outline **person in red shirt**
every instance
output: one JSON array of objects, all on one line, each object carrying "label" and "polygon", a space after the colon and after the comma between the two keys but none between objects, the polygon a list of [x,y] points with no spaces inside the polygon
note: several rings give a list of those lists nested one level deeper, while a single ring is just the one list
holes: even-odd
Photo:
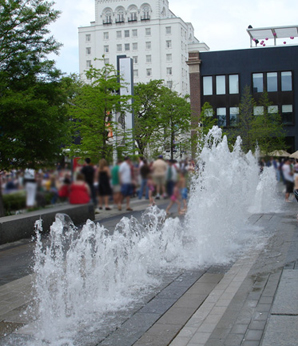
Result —
[{"label": "person in red shirt", "polygon": [[69,203],[72,204],[86,204],[90,202],[90,189],[88,185],[85,181],[84,179],[84,175],[82,173],[78,173],[77,176],[77,180],[70,185],[69,192]]}]

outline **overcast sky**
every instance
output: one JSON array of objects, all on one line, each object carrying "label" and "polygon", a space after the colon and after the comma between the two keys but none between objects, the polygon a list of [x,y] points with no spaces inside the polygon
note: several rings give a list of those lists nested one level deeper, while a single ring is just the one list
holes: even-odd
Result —
[{"label": "overcast sky", "polygon": [[[297,15],[298,11],[298,0],[292,0],[195,0],[169,0],[169,6],[176,16],[180,17],[186,22],[191,22],[194,27],[195,37],[205,43],[213,50],[249,48],[250,42],[246,29],[250,24],[255,28],[275,26],[281,26],[298,25]],[[57,63],[57,67],[66,73],[79,73],[78,52],[78,27],[83,26],[88,26],[95,18],[94,7],[95,9],[95,0],[55,0],[54,8],[63,12],[57,22],[51,25],[50,29],[56,40],[63,44],[58,57],[54,57]],[[289,38],[284,40],[289,44],[298,44],[298,39],[290,40]]]}]

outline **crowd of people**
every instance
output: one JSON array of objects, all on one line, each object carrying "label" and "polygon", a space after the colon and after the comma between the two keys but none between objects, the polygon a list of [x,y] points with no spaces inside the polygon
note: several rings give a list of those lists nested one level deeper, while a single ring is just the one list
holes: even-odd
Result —
[{"label": "crowd of people", "polygon": [[154,205],[156,200],[169,198],[169,204],[166,210],[168,214],[172,206],[177,203],[179,214],[185,213],[187,205],[188,175],[196,170],[194,160],[184,160],[180,162],[173,160],[165,160],[161,155],[151,162],[141,157],[137,162],[133,162],[130,157],[126,157],[122,160],[118,160],[114,166],[109,166],[107,161],[103,158],[96,165],[87,157],[83,164],[78,166],[72,172],[66,165],[63,169],[59,166],[54,170],[40,170],[28,169],[21,171],[2,172],[1,177],[3,194],[22,189],[26,189],[26,205],[29,209],[36,205],[41,206],[46,203],[42,200],[43,193],[49,193],[51,197],[51,205],[60,202],[68,202],[72,204],[78,204],[93,203],[96,212],[100,214],[100,210],[111,210],[113,206],[120,211],[123,207],[128,211],[132,211],[131,204],[131,197],[148,199],[148,205]]}]

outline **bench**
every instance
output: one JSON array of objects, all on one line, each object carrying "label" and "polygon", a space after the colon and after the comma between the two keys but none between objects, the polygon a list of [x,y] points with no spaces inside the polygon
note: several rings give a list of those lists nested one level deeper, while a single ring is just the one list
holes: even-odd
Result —
[{"label": "bench", "polygon": [[60,213],[67,214],[72,220],[75,225],[80,225],[85,223],[89,219],[93,221],[95,220],[94,208],[93,204],[86,204],[74,205],[67,204],[53,207],[35,211],[17,215],[6,216],[0,218],[0,245],[26,238],[29,238],[35,235],[34,226],[36,220],[42,219],[43,231],[48,232],[52,224],[55,220],[55,214]]}]

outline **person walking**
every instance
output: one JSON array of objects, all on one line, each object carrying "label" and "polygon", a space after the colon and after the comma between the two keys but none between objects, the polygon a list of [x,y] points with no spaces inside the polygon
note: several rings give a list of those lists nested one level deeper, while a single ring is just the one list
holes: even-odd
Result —
[{"label": "person walking", "polygon": [[28,168],[24,170],[24,181],[26,193],[26,206],[29,210],[29,208],[33,208],[35,206],[35,202],[37,189],[36,172],[34,169]]},{"label": "person walking", "polygon": [[150,168],[146,160],[143,160],[143,163],[140,169],[140,177],[141,181],[140,186],[138,199],[142,199],[144,191],[145,188],[145,198],[148,199],[149,199],[149,195],[148,194],[149,192],[147,184],[148,176],[150,173]]},{"label": "person walking", "polygon": [[121,189],[119,172],[120,164],[123,162],[120,160],[119,159],[112,169],[111,172],[111,180],[113,193],[113,197],[114,203],[117,207],[119,211],[122,209],[121,206]]},{"label": "person walking", "polygon": [[170,213],[169,212],[171,208],[174,204],[177,204],[178,208],[178,212],[179,216],[181,214],[181,210],[180,195],[179,182],[176,182],[173,191],[173,193],[170,197],[170,202],[166,209],[166,213],[169,217]]},{"label": "person walking", "polygon": [[84,176],[85,177],[85,181],[88,185],[91,193],[91,197],[94,205],[96,208],[97,203],[96,194],[96,190],[94,184],[95,173],[95,169],[91,164],[91,160],[90,158],[86,158],[85,161],[85,165],[82,167],[81,172]]},{"label": "person walking", "polygon": [[126,199],[126,211],[130,211],[134,210],[130,207],[130,197],[132,194],[132,175],[131,162],[129,157],[127,156],[121,164],[119,169],[121,188],[121,204],[124,199]]},{"label": "person walking", "polygon": [[79,172],[76,177],[76,181],[71,184],[69,190],[69,203],[72,204],[88,204],[90,201],[90,190],[89,186],[85,181],[84,175],[80,172]]},{"label": "person walking", "polygon": [[111,174],[107,162],[103,157],[99,162],[98,177],[98,183],[99,203],[99,209],[103,209],[103,202],[105,206],[105,210],[112,210],[109,206],[109,198],[112,194],[112,189],[110,184],[110,180]]},{"label": "person walking", "polygon": [[152,167],[153,175],[153,179],[156,186],[156,199],[160,199],[160,193],[162,192],[164,199],[166,196],[165,186],[166,180],[167,163],[163,160],[163,156],[161,155],[160,155],[157,160],[154,161]]},{"label": "person walking", "polygon": [[167,194],[168,196],[172,196],[174,187],[177,180],[177,169],[175,163],[177,161],[173,160],[169,160],[168,163],[167,171],[166,176],[166,180]]},{"label": "person walking", "polygon": [[292,168],[291,163],[289,158],[286,158],[284,163],[282,167],[282,171],[286,187],[285,197],[285,201],[288,202],[290,202],[289,197],[292,192],[293,194],[294,184],[294,179],[293,175],[294,175]]}]

